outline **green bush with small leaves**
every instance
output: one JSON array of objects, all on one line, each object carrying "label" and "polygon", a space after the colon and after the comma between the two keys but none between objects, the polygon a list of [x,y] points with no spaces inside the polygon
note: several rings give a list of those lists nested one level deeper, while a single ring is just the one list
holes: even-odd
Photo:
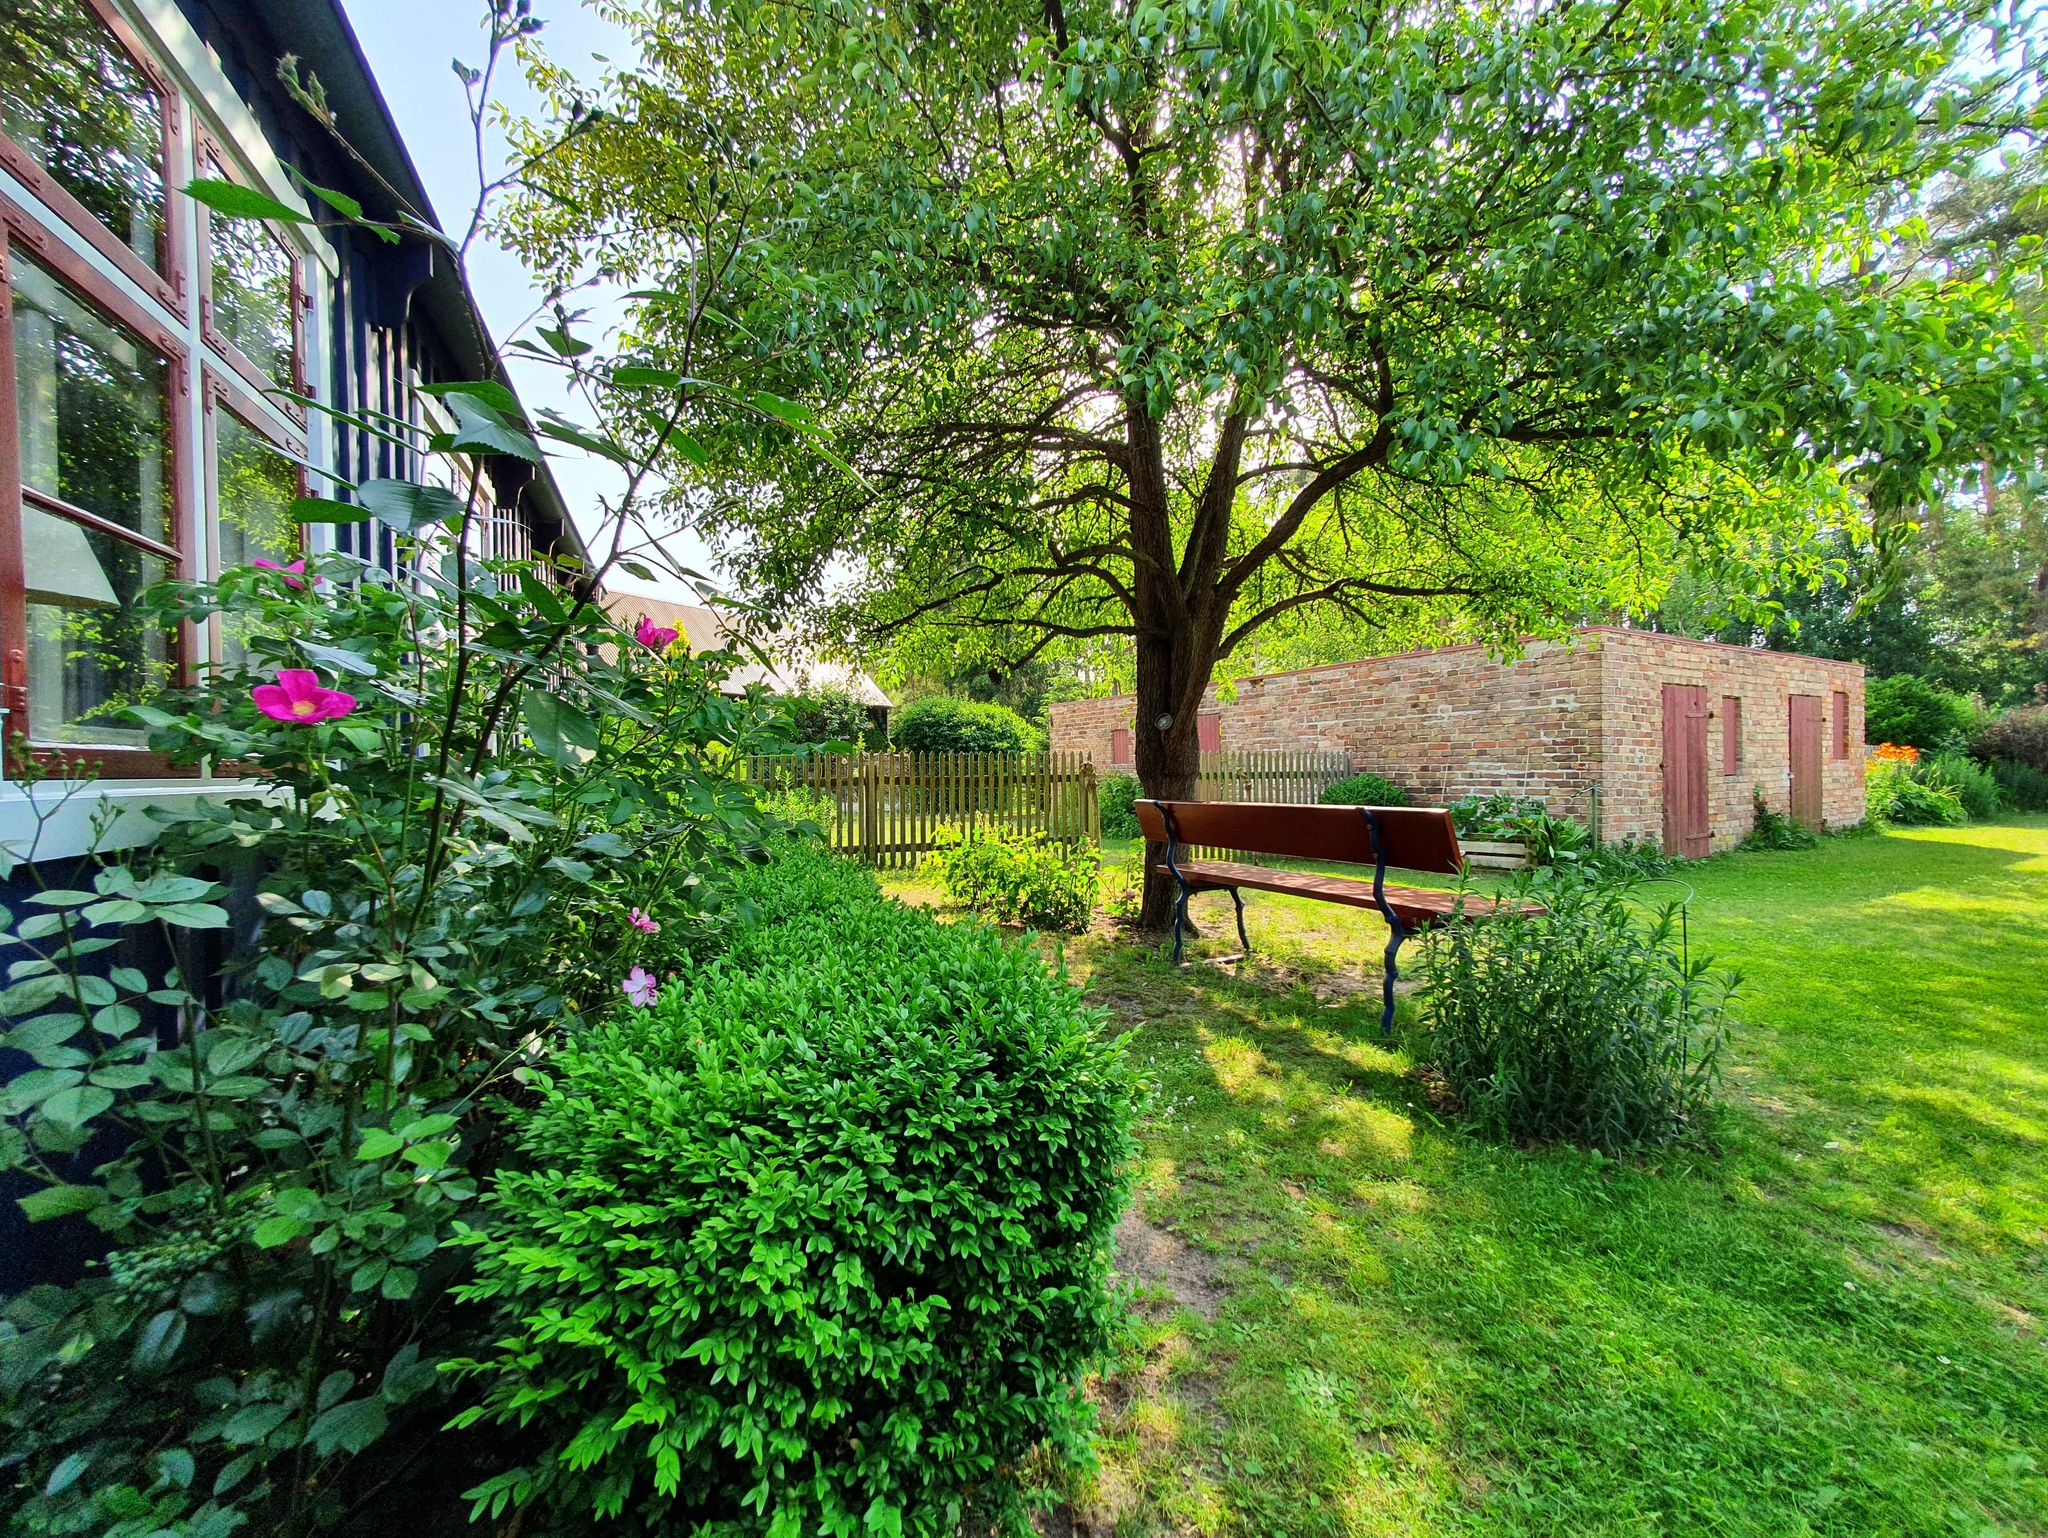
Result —
[{"label": "green bush with small leaves", "polygon": [[2027,812],[2048,811],[2048,773],[2027,764],[2000,759],[1991,761],[1989,768],[2004,800],[2016,810]]},{"label": "green bush with small leaves", "polygon": [[[1417,1061],[1440,1078],[1465,1115],[1488,1133],[1520,1140],[1573,1143],[1615,1153],[1670,1143],[1696,1130],[1713,1102],[1733,977],[1690,955],[1676,906],[1646,914],[1616,888],[1546,875],[1514,884],[1513,897],[1540,899],[1545,911],[1532,917],[1505,912],[1468,923],[1445,925],[1424,948]],[[1492,899],[1467,895],[1467,904],[1490,906]]]},{"label": "green bush with small leaves", "polygon": [[993,921],[1075,933],[1086,927],[1094,911],[1101,861],[1092,844],[1063,844],[1040,834],[983,826],[968,829],[940,828],[935,847],[921,862],[921,871],[935,880],[950,899]]},{"label": "green bush with small leaves", "polygon": [[791,850],[735,884],[761,917],[720,960],[686,967],[654,1010],[629,1012],[578,1034],[538,1076],[519,1130],[520,1159],[495,1178],[466,1299],[498,1312],[497,1349],[460,1367],[483,1398],[465,1417],[543,1432],[549,1447],[539,1461],[474,1491],[480,1514],[543,1500],[554,1532],[661,1532],[704,1536],[943,1535],[1019,1521],[1018,1471],[1035,1447],[1080,1457],[1088,1421],[1078,1379],[1107,1346],[1115,1315],[1106,1277],[1132,1151],[1132,1088],[1123,1051],[1074,988],[1028,948],[979,925],[949,925],[881,898],[867,874],[813,850]]},{"label": "green bush with small leaves", "polygon": [[1968,697],[1948,691],[1915,674],[1870,679],[1866,687],[1865,714],[1865,735],[1867,742],[1911,746],[1930,753],[1967,738],[1977,723],[1977,708]]},{"label": "green bush with small leaves", "polygon": [[941,752],[1024,753],[1044,751],[1045,734],[1015,711],[997,704],[931,696],[905,705],[894,713],[890,733],[894,746],[904,751]]},{"label": "green bush with small leaves", "polygon": [[1325,789],[1320,798],[1321,804],[1405,807],[1411,803],[1407,792],[1385,778],[1369,772],[1362,772],[1339,781]]},{"label": "green bush with small leaves", "polygon": [[1127,774],[1112,774],[1103,778],[1098,789],[1101,836],[1105,839],[1136,839],[1142,832],[1134,810],[1135,802],[1143,796],[1141,783],[1135,776]]}]

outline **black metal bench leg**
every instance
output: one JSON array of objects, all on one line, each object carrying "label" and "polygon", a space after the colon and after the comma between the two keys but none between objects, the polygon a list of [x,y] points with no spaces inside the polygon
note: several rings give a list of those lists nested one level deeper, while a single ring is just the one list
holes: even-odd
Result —
[{"label": "black metal bench leg", "polygon": [[1246,956],[1249,956],[1250,948],[1245,926],[1244,914],[1245,910],[1240,893],[1237,888],[1229,888],[1229,892],[1235,905],[1236,922],[1242,948]]},{"label": "black metal bench leg", "polygon": [[1395,1006],[1395,985],[1398,978],[1397,954],[1407,935],[1407,929],[1389,918],[1390,936],[1384,952],[1383,991],[1383,1010],[1381,1020],[1381,1034],[1384,1039],[1391,1037]]},{"label": "black metal bench leg", "polygon": [[1176,895],[1173,937],[1173,963],[1177,966],[1181,964],[1183,951],[1183,939],[1187,914],[1187,893],[1184,886]]}]

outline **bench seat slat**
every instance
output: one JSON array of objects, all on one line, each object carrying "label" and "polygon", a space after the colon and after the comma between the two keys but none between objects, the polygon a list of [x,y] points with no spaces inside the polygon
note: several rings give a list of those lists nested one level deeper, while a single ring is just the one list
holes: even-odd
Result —
[{"label": "bench seat slat", "polygon": [[[1191,891],[1237,888],[1266,891],[1375,910],[1371,880],[1340,876],[1284,870],[1231,862],[1183,861],[1179,868]],[[1424,928],[1451,918],[1458,902],[1456,893],[1388,885],[1384,889],[1388,905],[1409,928]],[[1510,906],[1497,899],[1489,903],[1468,893],[1465,908],[1466,919],[1487,917]],[[1513,904],[1513,911],[1528,917],[1545,911],[1538,903]],[[1172,875],[1169,867],[1163,863],[1155,867],[1163,874]]]}]

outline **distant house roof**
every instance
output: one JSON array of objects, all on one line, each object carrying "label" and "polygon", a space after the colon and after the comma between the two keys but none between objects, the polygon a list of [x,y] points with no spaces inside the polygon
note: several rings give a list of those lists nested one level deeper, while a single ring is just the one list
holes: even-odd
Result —
[{"label": "distant house roof", "polygon": [[828,688],[844,690],[869,707],[888,708],[893,702],[865,671],[852,664],[823,659],[784,636],[755,643],[770,658],[766,667],[754,659],[718,612],[706,606],[684,604],[634,593],[607,591],[601,600],[607,612],[630,629],[643,616],[660,626],[679,630],[693,653],[730,648],[746,659],[735,667],[725,686],[735,694],[757,684],[776,697],[793,697]]}]

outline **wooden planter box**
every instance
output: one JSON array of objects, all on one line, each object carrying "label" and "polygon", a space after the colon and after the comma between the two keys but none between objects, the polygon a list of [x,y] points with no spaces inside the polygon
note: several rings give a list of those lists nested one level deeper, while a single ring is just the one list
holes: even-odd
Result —
[{"label": "wooden planter box", "polygon": [[1515,841],[1463,840],[1461,844],[1470,868],[1486,870],[1518,870],[1531,868],[1534,863],[1528,845]]}]

